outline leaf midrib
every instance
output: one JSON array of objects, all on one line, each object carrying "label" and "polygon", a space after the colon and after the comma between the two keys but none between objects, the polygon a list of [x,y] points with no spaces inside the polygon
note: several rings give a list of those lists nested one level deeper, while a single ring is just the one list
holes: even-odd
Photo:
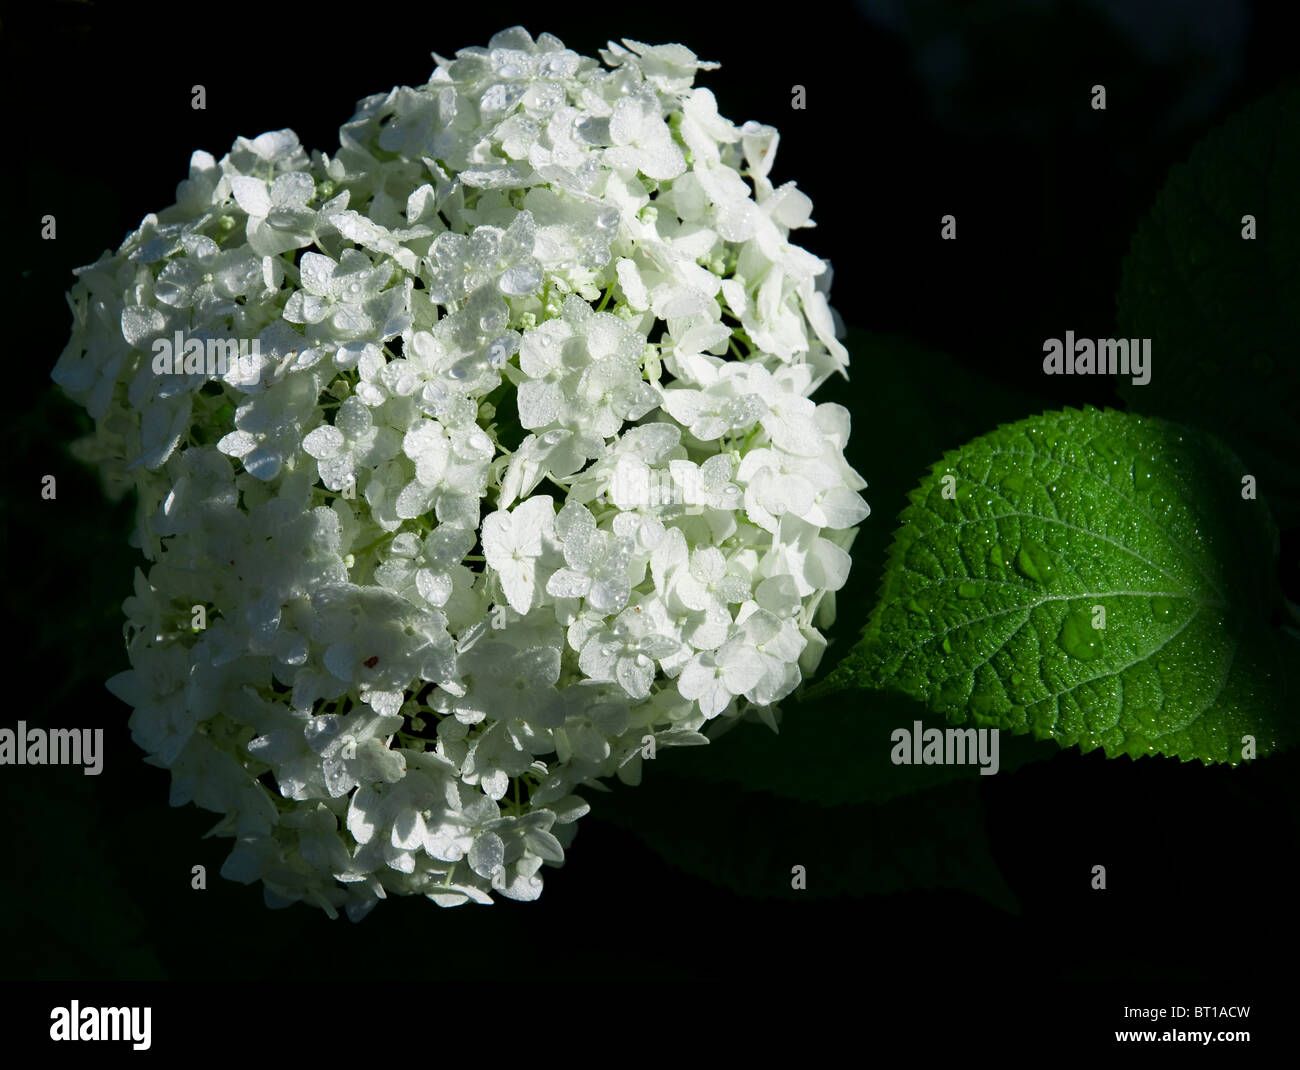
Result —
[{"label": "leaf midrib", "polygon": [[[1083,474],[1098,482],[1118,500],[1132,506],[1135,512],[1150,522],[1160,535],[1165,535],[1167,528],[1155,517],[1140,507],[1136,499],[1126,496],[1100,475],[1086,468],[1071,464],[1058,458],[1054,454],[1010,449],[997,446],[987,447],[990,454],[1004,454],[1009,456],[1046,457],[1067,470]],[[1222,604],[1227,605],[1224,593],[1197,559],[1180,543],[1170,538],[1165,538],[1168,543],[1193,565]],[[996,490],[982,478],[977,483],[991,490]],[[1152,562],[1146,562],[1166,575],[1169,575]],[[1090,534],[1101,534],[1090,532],[1086,529],[1075,529]],[[1133,552],[1141,560],[1146,560]]]}]

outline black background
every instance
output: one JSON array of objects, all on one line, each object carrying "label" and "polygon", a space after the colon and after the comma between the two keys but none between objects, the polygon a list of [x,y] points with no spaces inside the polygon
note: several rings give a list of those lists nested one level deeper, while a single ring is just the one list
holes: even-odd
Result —
[{"label": "black background", "polygon": [[[306,148],[331,149],[359,97],[427,79],[434,61],[518,21],[589,56],[609,38],[683,42],[722,69],[700,75],[729,119],[772,122],[782,134],[772,179],[795,180],[813,199],[818,227],[797,240],[835,265],[832,303],[851,326],[904,335],[1042,407],[1120,404],[1109,378],[1043,377],[1041,341],[1069,329],[1086,338],[1114,335],[1116,289],[1127,243],[1173,165],[1221,119],[1297,74],[1295,39],[1282,30],[1286,4],[1204,3],[1198,16],[1223,27],[1157,60],[1087,4],[657,5],[530,6],[482,5],[166,7],[65,2],[34,7],[3,30],[7,96],[5,191],[8,316],[22,328],[8,339],[6,582],[13,701],[3,720],[105,726],[108,762],[98,779],[71,768],[0,770],[19,847],[3,857],[3,975],[12,979],[265,979],[484,975],[526,988],[567,976],[690,979],[725,973],[742,989],[900,990],[1013,1032],[1045,1018],[1085,1036],[1121,1027],[1119,1007],[1141,997],[1207,1003],[1265,1001],[1297,961],[1292,868],[1297,846],[1293,754],[1237,770],[1067,753],[979,783],[994,859],[1022,907],[1013,914],[961,890],[919,890],[803,903],[736,894],[671,867],[629,830],[601,820],[599,796],[561,870],[548,870],[540,902],[442,911],[423,899],[388,900],[357,926],[303,906],[269,912],[259,891],[217,877],[230,841],[200,838],[217,815],[166,806],[168,773],[143,764],[126,731],[127,711],[101,682],[124,667],[120,612],[138,556],[124,543],[131,507],[109,505],[61,446],[79,433],[79,413],[47,379],[67,336],[69,271],[117,245],[145,214],[170,204],[196,147],[222,157],[236,136],[292,126]],[[853,354],[854,433],[874,445],[852,458],[870,484],[892,463],[885,436],[869,429],[874,368]],[[955,421],[947,449],[992,426],[974,411]],[[1138,21],[1159,25],[1172,5],[1132,3]],[[1295,599],[1295,541],[1286,541],[1282,579]],[[39,477],[58,474],[58,501],[38,501]],[[1108,890],[1092,892],[1088,874],[1098,862],[1108,867]],[[57,241],[39,241],[40,216],[57,215]],[[958,241],[940,241],[939,218],[957,215]],[[190,891],[191,865],[207,865],[208,890]],[[1108,110],[1088,107],[1093,83],[1107,85]],[[870,13],[902,8],[910,33]],[[206,86],[207,110],[191,110],[190,85]],[[840,610],[865,618],[869,588]],[[892,525],[868,489],[873,525]],[[806,87],[807,109],[791,109],[793,85]]]}]

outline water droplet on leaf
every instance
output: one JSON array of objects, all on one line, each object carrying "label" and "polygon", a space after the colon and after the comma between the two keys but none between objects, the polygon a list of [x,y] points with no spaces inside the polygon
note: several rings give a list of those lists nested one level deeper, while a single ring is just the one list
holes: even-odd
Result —
[{"label": "water droplet on leaf", "polygon": [[1134,464],[1133,472],[1135,484],[1138,490],[1144,490],[1149,487],[1155,475],[1155,470],[1152,464],[1148,459],[1139,457]]},{"label": "water droplet on leaf", "polygon": [[1092,627],[1090,612],[1076,610],[1067,616],[1058,638],[1059,645],[1069,655],[1083,661],[1092,661],[1101,654],[1101,631]]},{"label": "water droplet on leaf", "polygon": [[1031,541],[1027,541],[1022,544],[1016,558],[1016,565],[1019,571],[1030,580],[1041,583],[1046,583],[1051,574],[1053,566],[1050,556],[1044,548]]},{"label": "water droplet on leaf", "polygon": [[1161,596],[1152,597],[1151,605],[1152,614],[1158,621],[1169,617],[1174,608],[1174,603],[1172,599]]}]

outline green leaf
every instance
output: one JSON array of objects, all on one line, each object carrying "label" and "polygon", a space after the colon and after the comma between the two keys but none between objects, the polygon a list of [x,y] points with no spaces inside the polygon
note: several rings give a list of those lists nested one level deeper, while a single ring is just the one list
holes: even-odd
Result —
[{"label": "green leaf", "polygon": [[[762,792],[736,791],[722,785],[682,780],[660,772],[635,789],[619,788],[593,799],[592,819],[607,820],[632,832],[675,867],[742,895],[758,899],[812,900],[886,894],[913,889],[959,889],[978,896],[1003,909],[1019,913],[1019,904],[993,860],[977,785],[970,782],[951,784],[913,799],[897,799],[880,806],[866,804],[829,807],[777,798]],[[806,888],[792,888],[792,866],[805,866]]]},{"label": "green leaf", "polygon": [[[1300,471],[1293,462],[1300,449],[1300,364],[1294,357],[1300,327],[1300,88],[1291,88],[1263,98],[1232,117],[1195,147],[1187,162],[1174,168],[1148,216],[1140,224],[1126,259],[1117,303],[1121,335],[1152,339],[1151,380],[1143,386],[1121,379],[1119,390],[1133,410],[1186,422],[1218,434],[1242,456],[1284,528],[1300,522]],[[1244,215],[1255,216],[1256,238],[1242,237]]]},{"label": "green leaf", "polygon": [[894,540],[879,600],[862,641],[818,691],[851,685],[898,690],[923,700],[949,720],[1005,729],[1113,755],[1157,754],[1224,763],[1241,760],[1244,735],[1254,736],[1259,756],[1295,740],[1295,719],[1288,709],[1288,663],[1298,653],[1294,639],[1267,626],[1276,602],[1277,532],[1262,501],[1242,498],[1243,463],[1214,439],[1164,421],[1089,409],[1050,413],[1000,428],[947,455],[915,491]]}]

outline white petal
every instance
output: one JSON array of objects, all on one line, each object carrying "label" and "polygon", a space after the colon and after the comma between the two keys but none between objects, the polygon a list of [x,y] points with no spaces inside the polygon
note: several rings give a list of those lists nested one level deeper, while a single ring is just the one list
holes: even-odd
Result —
[{"label": "white petal", "polygon": [[272,201],[265,182],[255,177],[238,175],[231,178],[232,192],[240,208],[250,216],[257,217],[265,217],[271,212]]}]

